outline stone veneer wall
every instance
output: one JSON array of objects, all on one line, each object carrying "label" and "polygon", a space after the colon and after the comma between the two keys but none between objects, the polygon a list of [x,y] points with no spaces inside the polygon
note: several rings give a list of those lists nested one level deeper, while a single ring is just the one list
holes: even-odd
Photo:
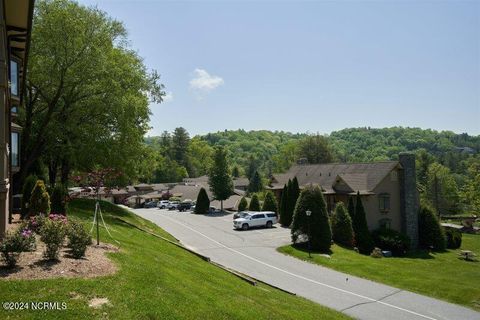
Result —
[{"label": "stone veneer wall", "polygon": [[416,181],[415,158],[415,154],[405,152],[399,154],[399,161],[403,169],[403,174],[400,175],[400,197],[402,221],[402,230],[411,240],[411,246],[413,250],[418,247],[418,218],[419,206],[417,192]]}]

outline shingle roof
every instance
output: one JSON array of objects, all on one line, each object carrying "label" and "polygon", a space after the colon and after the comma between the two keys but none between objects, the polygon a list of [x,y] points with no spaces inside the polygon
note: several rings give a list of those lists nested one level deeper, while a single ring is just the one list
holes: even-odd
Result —
[{"label": "shingle roof", "polygon": [[289,179],[296,177],[301,187],[311,184],[321,186],[325,192],[335,192],[334,187],[340,177],[355,193],[357,191],[370,192],[383,180],[383,178],[399,165],[399,161],[382,161],[384,162],[362,163],[337,163],[325,164],[295,165],[290,168],[288,172],[274,175],[271,185],[271,189],[282,189]]}]

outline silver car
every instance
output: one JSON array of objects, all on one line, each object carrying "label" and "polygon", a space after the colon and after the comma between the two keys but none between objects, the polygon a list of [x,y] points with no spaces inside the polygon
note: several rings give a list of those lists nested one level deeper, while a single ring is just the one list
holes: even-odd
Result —
[{"label": "silver car", "polygon": [[273,225],[277,223],[277,217],[275,212],[267,211],[261,212],[247,212],[241,217],[234,219],[233,224],[234,228],[237,229],[247,230],[253,227],[264,227],[269,228],[273,227]]}]

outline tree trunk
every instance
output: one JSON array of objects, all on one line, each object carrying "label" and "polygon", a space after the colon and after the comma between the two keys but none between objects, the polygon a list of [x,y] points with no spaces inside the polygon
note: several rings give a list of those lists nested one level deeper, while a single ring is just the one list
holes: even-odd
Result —
[{"label": "tree trunk", "polygon": [[48,166],[49,183],[52,188],[55,186],[58,168],[58,164],[56,160],[53,160],[52,162],[51,160]]},{"label": "tree trunk", "polygon": [[223,212],[223,200],[221,200],[221,212]]},{"label": "tree trunk", "polygon": [[64,158],[62,161],[61,172],[61,182],[62,184],[65,188],[68,187],[69,178],[71,169],[70,165],[70,161],[68,159]]}]

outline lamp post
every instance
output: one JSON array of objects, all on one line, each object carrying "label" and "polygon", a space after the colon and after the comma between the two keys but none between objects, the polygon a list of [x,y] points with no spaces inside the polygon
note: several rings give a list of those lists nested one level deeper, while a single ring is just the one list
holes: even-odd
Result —
[{"label": "lamp post", "polygon": [[305,212],[307,217],[308,231],[308,248],[309,258],[311,258],[311,235],[310,229],[311,231],[310,222],[310,217],[312,212],[309,210],[308,210]]}]

